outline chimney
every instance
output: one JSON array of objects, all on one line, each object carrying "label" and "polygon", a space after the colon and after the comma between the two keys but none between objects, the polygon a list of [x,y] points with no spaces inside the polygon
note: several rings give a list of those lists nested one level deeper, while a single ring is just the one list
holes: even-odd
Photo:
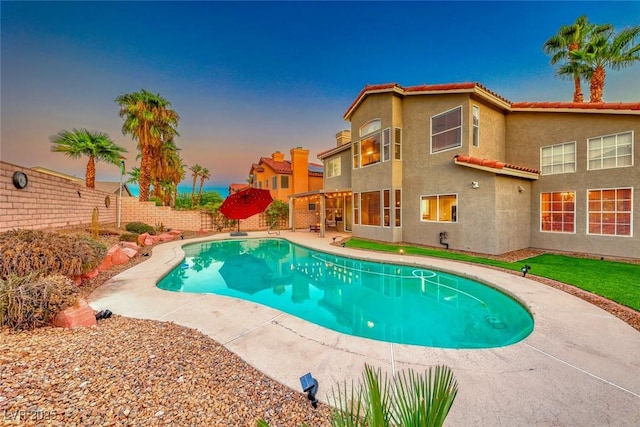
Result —
[{"label": "chimney", "polygon": [[291,184],[292,194],[306,192],[309,190],[309,181],[308,158],[309,150],[297,147],[290,150],[291,157],[292,177],[292,186]]},{"label": "chimney", "polygon": [[283,162],[284,160],[284,154],[279,151],[277,151],[272,154],[272,160],[278,162]]},{"label": "chimney", "polygon": [[351,142],[351,131],[349,130],[342,130],[336,134],[336,138],[337,146],[340,146]]}]

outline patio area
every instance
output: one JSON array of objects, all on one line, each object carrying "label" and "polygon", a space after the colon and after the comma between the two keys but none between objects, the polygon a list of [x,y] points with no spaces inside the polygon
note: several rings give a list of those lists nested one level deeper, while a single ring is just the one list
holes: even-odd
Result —
[{"label": "patio area", "polygon": [[[270,308],[246,301],[220,296],[168,292],[156,288],[155,283],[183,259],[182,244],[230,237],[227,233],[205,238],[166,243],[155,247],[150,259],[118,275],[92,293],[88,301],[95,310],[109,309],[116,314],[135,318],[169,321],[199,330],[226,347],[263,373],[295,390],[300,391],[299,377],[310,371],[321,385],[318,396],[322,402],[334,383],[359,379],[365,362],[391,373],[410,367],[420,371],[437,364],[446,364],[452,368],[459,384],[459,391],[446,425],[485,426],[553,425],[566,426],[635,426],[640,424],[640,333],[613,315],[580,299],[535,281],[515,275],[478,266],[437,259],[359,251],[329,244],[337,237],[345,237],[345,233],[328,232],[324,237],[306,230],[293,232],[281,232],[280,237],[317,250],[365,259],[407,263],[459,274],[493,284],[519,298],[533,314],[536,323],[533,333],[523,341],[508,347],[480,350],[454,350],[385,343],[338,333]],[[275,237],[265,232],[249,233],[249,237]]]}]

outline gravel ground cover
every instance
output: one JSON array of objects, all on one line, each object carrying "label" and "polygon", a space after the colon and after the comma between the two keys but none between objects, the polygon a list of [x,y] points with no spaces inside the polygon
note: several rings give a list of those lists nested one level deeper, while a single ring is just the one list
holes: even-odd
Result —
[{"label": "gravel ground cover", "polygon": [[[304,394],[288,388],[258,371],[216,342],[195,330],[166,322],[133,319],[115,315],[110,318],[101,320],[96,328],[63,329],[48,327],[31,331],[13,332],[6,329],[0,329],[0,425],[105,426],[255,426],[257,419],[264,418],[273,426],[329,426],[329,408],[322,403],[314,410]],[[576,288],[546,279],[529,276],[534,280],[556,287],[593,303],[621,318],[640,331],[640,313]],[[146,248],[128,264],[116,267],[83,284],[83,294],[87,294],[113,276],[152,256],[152,248]],[[117,235],[103,235],[102,240],[109,246],[117,242]],[[507,254],[508,258],[526,257],[527,253]],[[195,233],[185,233],[185,238],[203,235]]]}]

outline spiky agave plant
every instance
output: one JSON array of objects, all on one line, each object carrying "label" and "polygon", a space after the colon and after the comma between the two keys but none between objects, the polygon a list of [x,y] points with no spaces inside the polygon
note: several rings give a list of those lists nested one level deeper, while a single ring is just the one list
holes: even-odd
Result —
[{"label": "spiky agave plant", "polygon": [[457,394],[457,383],[450,368],[441,364],[426,370],[424,374],[419,374],[412,370],[401,371],[392,381],[378,369],[366,364],[362,379],[357,386],[352,383],[350,391],[344,383],[333,389],[329,398],[333,407],[331,416],[332,425],[338,427],[349,427],[366,426],[373,427],[404,426],[429,427],[442,426]]}]

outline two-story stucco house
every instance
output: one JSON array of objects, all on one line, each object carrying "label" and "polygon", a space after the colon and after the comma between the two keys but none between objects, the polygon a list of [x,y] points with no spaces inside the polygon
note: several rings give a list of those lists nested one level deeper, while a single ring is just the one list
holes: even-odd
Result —
[{"label": "two-story stucco house", "polygon": [[[477,83],[406,86],[395,84],[365,86],[343,116],[351,125],[350,131],[339,133],[337,146],[318,155],[324,164],[323,202],[332,197],[333,189],[341,189],[344,220],[355,237],[392,242],[405,242],[492,254],[499,254],[527,247],[615,256],[640,258],[640,197],[640,167],[637,163],[640,148],[635,139],[640,132],[640,103],[512,103]],[[327,215],[326,204],[320,214]]]}]

